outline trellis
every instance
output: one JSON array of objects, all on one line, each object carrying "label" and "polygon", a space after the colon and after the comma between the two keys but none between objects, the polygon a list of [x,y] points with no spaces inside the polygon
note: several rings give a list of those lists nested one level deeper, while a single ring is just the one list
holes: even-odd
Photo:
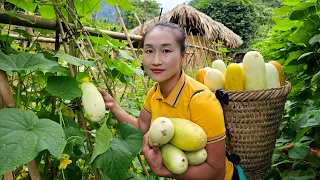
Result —
[{"label": "trellis", "polygon": [[[17,13],[0,13],[0,23],[41,29],[50,30],[56,30],[56,39],[41,37],[31,39],[34,40],[47,43],[55,43],[55,50],[59,51],[61,43],[63,46],[66,54],[74,54],[68,47],[67,40],[71,40],[72,44],[73,42],[85,60],[88,60],[88,57],[84,50],[80,48],[80,46],[74,33],[79,30],[85,35],[86,42],[89,47],[89,53],[91,57],[96,58],[97,56],[90,41],[89,36],[97,36],[103,33],[113,38],[121,40],[126,40],[129,42],[130,48],[134,58],[138,60],[138,56],[130,40],[141,41],[142,36],[128,34],[126,27],[123,21],[119,10],[117,6],[114,6],[119,16],[124,33],[102,30],[97,31],[93,28],[84,26],[79,19],[76,19],[77,22],[69,23],[64,17],[58,7],[54,5],[57,20],[50,20],[32,15],[21,14]],[[7,75],[5,71],[0,70],[0,80],[5,86],[0,87],[0,109],[4,107],[4,105],[9,108],[13,108],[20,105],[16,105],[9,84]],[[90,140],[90,135],[88,132],[88,128],[86,124],[83,111],[79,109],[79,117],[82,128],[85,132],[88,149],[90,153],[93,151],[92,144]],[[33,160],[27,164],[30,175],[33,180],[40,180],[41,178],[40,173],[37,167],[36,161]],[[100,61],[96,61],[97,68],[106,86],[109,93],[114,96],[110,87],[108,86],[107,79],[102,68],[102,65]],[[69,72],[73,78],[75,75],[75,70],[74,65],[68,64]],[[13,176],[12,172],[9,172],[4,175],[4,180],[13,180]],[[145,174],[149,175],[144,164],[141,159],[140,155],[137,155]],[[94,80],[99,81],[95,72],[90,67],[89,69],[90,73]],[[52,111],[54,113],[56,106],[56,98],[53,96]],[[13,34],[11,36],[21,40],[26,40],[25,37],[18,36]],[[99,171],[95,170],[94,173],[96,179],[100,179]],[[149,91],[143,78],[142,77],[142,82],[146,92]],[[81,104],[81,99],[77,97],[76,102],[79,107]],[[79,28],[74,24],[79,24]]]}]

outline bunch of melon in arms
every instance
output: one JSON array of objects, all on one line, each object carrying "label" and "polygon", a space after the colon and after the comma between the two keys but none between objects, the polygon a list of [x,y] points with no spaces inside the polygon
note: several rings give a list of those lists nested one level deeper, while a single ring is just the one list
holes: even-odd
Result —
[{"label": "bunch of melon in arms", "polygon": [[207,138],[205,133],[201,127],[191,121],[184,119],[178,118],[174,118],[158,117],[151,125],[149,131],[149,145],[153,147],[159,145],[162,156],[164,166],[171,172],[174,174],[182,174],[187,170],[189,165],[198,165],[203,163],[207,158],[207,151],[203,148],[206,146]]},{"label": "bunch of melon in arms", "polygon": [[[212,68],[208,67],[198,70],[196,79],[209,87],[213,91],[223,87],[224,90],[231,91],[256,90],[261,90],[274,88],[278,88],[284,85],[285,81],[284,72],[282,66],[276,61],[270,61],[266,64],[263,57],[259,52],[255,51],[250,51],[245,54],[243,59],[243,63],[232,63],[226,66],[222,60],[215,60],[212,64]],[[212,69],[216,69],[222,73],[212,72]]]}]

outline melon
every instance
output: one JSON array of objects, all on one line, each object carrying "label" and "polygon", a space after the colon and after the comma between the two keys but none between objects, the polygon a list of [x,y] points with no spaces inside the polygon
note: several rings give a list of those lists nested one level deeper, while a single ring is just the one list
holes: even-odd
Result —
[{"label": "melon", "polygon": [[266,88],[266,70],[265,63],[263,57],[259,52],[255,51],[250,51],[245,54],[243,61],[242,68],[244,76],[244,89],[247,90],[262,90]]},{"label": "melon", "polygon": [[204,79],[204,74],[205,76],[206,70],[204,69],[199,69],[197,72],[196,76],[196,80],[202,83],[203,83]]},{"label": "melon", "polygon": [[226,71],[226,66],[224,62],[220,59],[218,59],[212,62],[212,68],[215,69],[219,70],[224,76]]},{"label": "melon", "polygon": [[100,92],[99,92],[94,84],[90,82],[84,82],[82,83],[81,84],[81,89],[83,93],[82,96],[82,103],[85,111],[88,116],[89,120],[96,122],[102,121],[104,119],[105,115],[105,103],[103,98]]},{"label": "melon", "polygon": [[165,144],[160,148],[162,159],[164,165],[171,173],[176,174],[181,174],[185,172],[187,170],[188,166],[188,161],[186,156],[184,152],[178,148],[170,144]]},{"label": "melon", "polygon": [[273,64],[269,63],[265,63],[266,69],[266,87],[267,89],[274,88],[279,88],[280,86],[279,76],[278,72],[276,68]]},{"label": "melon", "polygon": [[197,151],[205,147],[207,142],[207,138],[206,134],[202,128],[198,125],[192,121],[180,118],[169,118],[172,122],[174,126],[174,134],[171,140],[170,141],[171,144],[184,151]]},{"label": "melon", "polygon": [[149,138],[151,142],[148,142],[152,144],[154,143],[158,143],[159,147],[169,142],[173,136],[174,134],[174,126],[172,122],[172,121],[165,117],[157,117],[152,123],[149,130]]},{"label": "melon", "polygon": [[271,61],[267,62],[273,64],[276,68],[278,72],[279,77],[280,85],[281,86],[285,85],[285,78],[283,69],[281,65],[281,64],[276,61]]},{"label": "melon", "polygon": [[241,91],[244,89],[243,78],[243,73],[241,68],[238,64],[234,63],[232,63],[227,67],[226,71],[225,80],[224,89],[227,90],[237,90]]},{"label": "melon", "polygon": [[188,162],[189,165],[197,165],[201,164],[206,161],[207,157],[207,152],[205,148],[202,149],[198,151],[189,151],[185,152]]},{"label": "melon", "polygon": [[219,70],[215,69],[209,69],[211,70],[207,70],[205,75],[204,78],[204,83],[211,91],[215,91],[224,87],[224,76]]}]

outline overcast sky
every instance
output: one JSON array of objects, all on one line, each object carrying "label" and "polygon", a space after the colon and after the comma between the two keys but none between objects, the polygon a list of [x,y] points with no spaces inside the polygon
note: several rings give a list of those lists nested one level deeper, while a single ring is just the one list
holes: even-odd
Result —
[{"label": "overcast sky", "polygon": [[156,0],[159,4],[160,2],[160,7],[163,7],[163,13],[164,13],[171,10],[172,9],[176,6],[185,2],[187,4],[189,0]]}]

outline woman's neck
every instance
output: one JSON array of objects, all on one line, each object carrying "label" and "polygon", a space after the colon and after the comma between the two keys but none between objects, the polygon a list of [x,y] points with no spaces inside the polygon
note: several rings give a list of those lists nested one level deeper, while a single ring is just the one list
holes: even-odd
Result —
[{"label": "woman's neck", "polygon": [[163,82],[159,82],[160,88],[164,98],[167,98],[174,88],[179,80],[182,73],[182,71],[181,71],[175,75],[171,78]]}]

